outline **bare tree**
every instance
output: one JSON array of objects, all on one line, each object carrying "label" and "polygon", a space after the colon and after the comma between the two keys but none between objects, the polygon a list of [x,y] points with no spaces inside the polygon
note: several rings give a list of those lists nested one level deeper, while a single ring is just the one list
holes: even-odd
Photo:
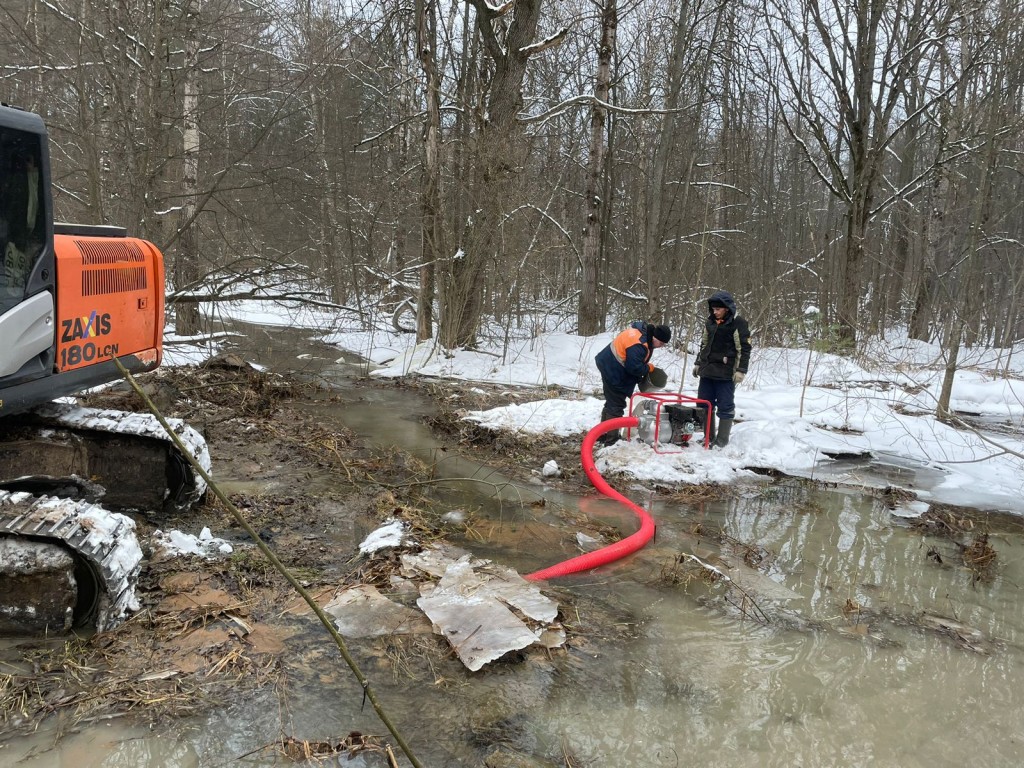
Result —
[{"label": "bare tree", "polygon": [[420,282],[417,317],[417,337],[420,342],[433,337],[433,304],[435,296],[435,266],[445,247],[441,187],[441,147],[440,78],[435,55],[437,36],[437,9],[435,0],[416,0],[417,46],[425,84],[426,112],[423,141],[424,147],[422,181],[422,220]]},{"label": "bare tree", "polygon": [[993,185],[992,181],[999,152],[1000,139],[993,121],[996,110],[991,107],[986,111],[989,130],[985,142],[983,153],[983,163],[975,170],[978,176],[966,240],[958,259],[962,276],[953,314],[949,317],[942,345],[946,356],[943,380],[936,409],[937,418],[948,421],[951,415],[950,402],[955,374],[958,368],[960,350],[969,324],[980,309],[981,256],[987,223],[991,215]]},{"label": "bare tree", "polygon": [[591,116],[590,144],[586,190],[583,198],[584,218],[580,296],[578,310],[578,334],[592,335],[603,329],[604,315],[599,306],[597,273],[605,235],[604,202],[602,198],[607,146],[606,132],[607,108],[611,79],[611,65],[616,43],[618,16],[616,0],[604,0],[601,16],[601,38],[598,48],[598,64]]},{"label": "bare tree", "polygon": [[[803,146],[821,181],[844,207],[844,241],[835,266],[838,291],[835,313],[841,343],[854,343],[860,324],[858,317],[863,291],[863,268],[869,223],[877,211],[876,198],[885,167],[886,155],[895,136],[907,126],[904,93],[906,83],[927,56],[941,54],[944,35],[936,30],[938,20],[950,7],[935,0],[855,0],[845,5],[803,0],[796,14],[791,4],[766,0],[767,34],[774,44],[787,87],[774,90],[794,140],[800,138],[791,121],[798,115],[811,134],[814,146]],[[806,77],[791,61],[808,61],[812,69]]]},{"label": "bare tree", "polygon": [[[1013,206],[1024,192],[1024,143],[1018,133],[1021,8],[998,0],[945,4],[935,0],[872,0],[729,3],[718,0],[560,0],[338,3],[307,0],[268,4],[202,0],[202,25],[194,26],[195,0],[150,3],[139,0],[9,0],[0,14],[0,95],[8,102],[40,108],[50,127],[58,217],[126,226],[163,247],[175,286],[174,307],[197,328],[197,303],[271,295],[353,310],[362,321],[419,308],[417,336],[451,346],[474,343],[483,317],[502,323],[573,324],[585,333],[638,314],[685,325],[704,291],[725,285],[736,293],[764,339],[785,341],[793,314],[815,303],[845,334],[882,333],[908,319],[914,336],[947,340],[1012,342],[1024,334],[1019,242],[1024,242],[1024,213]],[[973,208],[991,133],[998,147],[986,212]],[[1001,111],[986,128],[979,95],[987,89],[1001,93]],[[967,282],[988,298],[980,307],[963,303]],[[973,248],[967,235],[978,220],[984,225]],[[961,334],[949,324],[964,315]]]},{"label": "bare tree", "polygon": [[[182,130],[183,150],[182,195],[184,200],[180,213],[180,235],[174,261],[174,280],[177,289],[191,289],[200,279],[198,226],[195,221],[197,213],[200,138],[199,127],[199,94],[198,90],[201,13],[201,0],[186,0],[183,8],[185,43],[183,73],[183,89]],[[200,331],[199,309],[195,303],[177,305],[175,315],[176,332],[183,336],[192,336]]]},{"label": "bare tree", "polygon": [[[468,0],[476,12],[476,25],[492,67],[483,112],[478,115],[478,124],[471,142],[474,161],[469,197],[472,210],[463,230],[460,250],[451,257],[444,287],[439,339],[442,345],[449,348],[475,344],[483,302],[482,282],[486,267],[495,257],[494,246],[502,212],[510,203],[522,159],[522,130],[517,118],[523,104],[522,86],[529,57],[556,43],[561,36],[544,41],[535,41],[542,4],[541,0],[518,0],[494,8],[485,0]],[[511,9],[512,17],[506,25],[504,17]]]},{"label": "bare tree", "polygon": [[[987,29],[968,28],[960,40],[962,50],[984,52],[985,64],[974,71],[970,86],[957,88],[958,101],[943,113],[963,159],[958,168],[960,178],[956,186],[964,200],[968,214],[945,245],[954,240],[953,260],[943,287],[951,300],[942,342],[945,359],[944,375],[936,410],[936,417],[947,422],[952,416],[950,401],[962,345],[972,336],[977,337],[984,306],[986,275],[1004,243],[1009,239],[998,230],[1003,224],[996,198],[1001,165],[1013,166],[1013,152],[1004,160],[1004,146],[1022,135],[1021,117],[1012,100],[1004,101],[1006,94],[1022,94],[1024,79],[1019,57],[1024,51],[1019,30],[1019,18],[1013,13],[995,13],[990,18],[991,26]],[[975,145],[964,154],[965,140]]]}]

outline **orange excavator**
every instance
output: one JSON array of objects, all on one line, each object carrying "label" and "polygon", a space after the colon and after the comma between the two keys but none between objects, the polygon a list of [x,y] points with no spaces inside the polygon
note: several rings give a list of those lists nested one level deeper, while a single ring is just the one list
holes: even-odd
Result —
[{"label": "orange excavator", "polygon": [[[115,509],[155,512],[188,507],[206,488],[156,420],[148,415],[80,408],[68,398],[122,377],[115,360],[132,373],[151,371],[161,364],[164,320],[164,277],[162,253],[150,242],[129,236],[119,227],[54,223],[47,130],[40,116],[0,104],[0,633],[19,626],[18,616],[38,622],[39,604],[22,605],[24,587],[60,557],[49,557],[47,547],[62,550],[73,562],[73,589],[61,589],[61,605],[49,606],[48,632],[92,623],[101,629],[115,624],[132,606],[140,553],[133,520]],[[173,426],[191,452],[209,466],[204,440],[185,424]]]}]

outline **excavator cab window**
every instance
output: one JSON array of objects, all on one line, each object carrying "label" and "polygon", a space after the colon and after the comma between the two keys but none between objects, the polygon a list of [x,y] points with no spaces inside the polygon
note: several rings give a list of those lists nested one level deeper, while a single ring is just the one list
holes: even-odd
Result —
[{"label": "excavator cab window", "polygon": [[34,265],[42,253],[45,242],[43,180],[41,170],[41,149],[39,136],[7,128],[0,128],[0,267],[0,316],[24,299],[25,287]]}]

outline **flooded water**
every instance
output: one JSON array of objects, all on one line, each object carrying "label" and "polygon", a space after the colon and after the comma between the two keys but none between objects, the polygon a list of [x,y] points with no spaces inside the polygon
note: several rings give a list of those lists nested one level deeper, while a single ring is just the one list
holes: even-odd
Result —
[{"label": "flooded water", "polygon": [[[659,766],[1016,766],[1024,763],[1024,601],[1024,527],[1019,519],[992,519],[985,525],[999,557],[992,580],[978,582],[964,566],[957,545],[948,538],[922,533],[869,495],[796,481],[751,483],[732,501],[695,505],[672,504],[637,488],[617,487],[633,500],[648,506],[658,525],[656,540],[638,554],[595,573],[580,574],[552,583],[572,632],[569,650],[444,681],[393,679],[390,672],[367,670],[385,706],[424,766],[477,766],[494,743],[560,765],[624,768]],[[320,740],[357,731],[386,734],[335,652],[313,630],[295,642],[311,649],[276,689],[156,733],[99,723],[79,729],[53,746],[55,731],[0,747],[0,766],[173,767],[286,764],[285,759],[254,751],[283,733]],[[496,494],[492,486],[469,482],[446,489],[452,505],[473,509],[482,521],[474,538],[458,544],[525,573],[576,554],[561,511],[579,512],[630,534],[635,528],[633,512],[595,496],[577,499],[538,484]],[[319,408],[324,419],[337,419],[366,439],[432,456],[445,476],[504,479],[464,454],[441,452],[423,421],[431,406],[413,393],[370,385],[353,390],[354,403]],[[741,563],[735,583],[710,583],[696,568],[680,563],[680,555],[730,558]],[[385,765],[378,757],[368,756],[336,765]],[[262,362],[282,366],[280,346]]]},{"label": "flooded water", "polygon": [[[595,710],[581,712],[578,699],[563,688],[550,718],[549,739],[570,731],[579,753],[610,765],[867,765],[922,766],[967,764],[1020,765],[1024,727],[1017,713],[1021,705],[1021,539],[1018,527],[999,535],[1000,575],[990,584],[973,584],[951,543],[929,539],[906,527],[876,503],[841,492],[786,488],[705,511],[708,519],[739,540],[758,543],[775,555],[768,574],[798,595],[786,601],[759,601],[771,622],[761,626],[726,609],[715,588],[654,589],[627,579],[608,585],[637,613],[639,636],[605,674],[595,675],[588,690]],[[695,547],[691,537],[672,521],[689,517],[686,511],[658,508],[659,549],[686,551]],[[955,626],[967,642],[942,629],[954,619],[965,626]],[[937,547],[943,564],[927,557],[931,547]],[[644,557],[657,559],[657,549]]]}]

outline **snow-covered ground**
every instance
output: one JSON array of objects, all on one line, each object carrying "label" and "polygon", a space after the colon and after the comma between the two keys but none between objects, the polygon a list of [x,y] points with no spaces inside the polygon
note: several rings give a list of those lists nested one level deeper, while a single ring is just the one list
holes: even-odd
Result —
[{"label": "snow-covered ground", "polygon": [[[668,482],[733,482],[751,477],[750,467],[775,469],[783,473],[856,482],[856,474],[843,473],[844,464],[831,461],[829,454],[863,455],[877,463],[901,468],[906,485],[922,499],[1024,513],[1024,343],[1013,350],[978,348],[963,351],[950,402],[954,411],[977,415],[988,428],[952,428],[933,417],[942,381],[943,356],[939,347],[890,333],[885,340],[873,340],[856,360],[805,349],[759,348],[756,335],[749,375],[737,389],[737,419],[728,448],[709,452],[693,448],[675,453],[658,453],[643,443],[623,442],[599,451],[599,466],[644,480]],[[433,343],[416,344],[412,334],[346,329],[332,317],[309,313],[300,318],[243,305],[229,313],[247,322],[308,327],[324,341],[373,361],[375,377],[399,377],[411,374],[510,387],[558,386],[566,395],[480,411],[467,411],[464,417],[489,428],[580,437],[599,421],[602,406],[600,379],[592,358],[614,335],[614,331],[587,338],[551,329],[521,339],[498,328],[484,330],[478,351],[443,352]],[[653,360],[669,374],[667,392],[695,396],[697,383],[690,374],[693,351],[674,346],[656,351]],[[849,470],[863,473],[868,458]],[[874,484],[886,484],[876,471]]]}]

